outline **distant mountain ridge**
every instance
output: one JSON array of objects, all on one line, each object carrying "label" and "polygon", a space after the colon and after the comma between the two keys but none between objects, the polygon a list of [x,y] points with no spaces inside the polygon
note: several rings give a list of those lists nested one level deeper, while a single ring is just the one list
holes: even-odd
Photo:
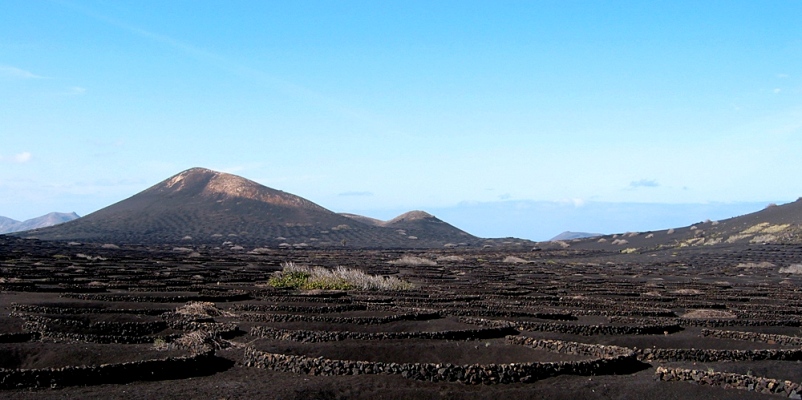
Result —
[{"label": "distant mountain ridge", "polygon": [[79,218],[79,215],[74,212],[70,213],[52,212],[45,215],[23,221],[19,221],[9,218],[0,216],[0,234],[4,234],[9,233],[25,231],[33,229],[48,227],[74,220]]},{"label": "distant mountain ridge", "polygon": [[337,214],[301,197],[265,186],[244,178],[203,168],[193,168],[175,175],[133,196],[76,220],[59,226],[33,230],[19,236],[50,240],[143,244],[181,243],[220,246],[223,241],[257,246],[302,247],[425,248],[478,244],[484,240],[469,234],[425,212],[413,211],[386,222],[359,216]]},{"label": "distant mountain ridge", "polygon": [[594,237],[603,236],[603,234],[599,233],[577,232],[569,231],[565,231],[550,239],[549,241],[568,240],[578,239],[583,238],[589,238]]}]

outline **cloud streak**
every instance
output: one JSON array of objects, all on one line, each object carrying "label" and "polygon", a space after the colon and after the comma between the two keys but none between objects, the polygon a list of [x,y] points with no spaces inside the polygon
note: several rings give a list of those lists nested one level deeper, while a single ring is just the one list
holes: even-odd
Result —
[{"label": "cloud streak", "polygon": [[15,67],[3,65],[0,65],[0,76],[15,79],[46,79],[46,77],[35,74],[29,71],[25,70]]},{"label": "cloud streak", "polygon": [[639,180],[630,182],[629,187],[629,188],[634,189],[643,187],[650,188],[658,187],[660,186],[658,182],[654,179],[641,179]]},{"label": "cloud streak", "polygon": [[282,93],[311,103],[338,113],[343,116],[369,125],[378,130],[385,131],[390,131],[397,136],[403,134],[392,127],[388,127],[386,123],[367,111],[350,106],[338,99],[330,97],[301,85],[290,82],[265,72],[231,60],[221,55],[168,36],[146,30],[123,21],[104,15],[99,14],[88,8],[66,1],[55,0],[60,4],[110,25],[160,44],[168,46],[189,56],[250,80],[270,87]]},{"label": "cloud streak", "polygon": [[351,191],[347,192],[339,193],[338,196],[345,197],[368,197],[373,196],[373,192],[363,191]]},{"label": "cloud streak", "polygon": [[8,162],[13,163],[26,163],[32,159],[32,153],[28,152],[24,152],[10,156],[4,156],[0,155],[0,161]]},{"label": "cloud streak", "polygon": [[86,93],[87,89],[82,87],[76,86],[69,88],[68,92],[65,94],[72,95],[83,95]]}]

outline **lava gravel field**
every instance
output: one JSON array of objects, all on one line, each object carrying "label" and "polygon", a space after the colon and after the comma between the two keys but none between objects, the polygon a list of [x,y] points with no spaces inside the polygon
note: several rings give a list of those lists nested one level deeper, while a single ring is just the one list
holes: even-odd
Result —
[{"label": "lava gravel field", "polygon": [[[48,242],[0,236],[0,397],[13,399],[72,398],[334,399],[633,398],[669,399],[802,398],[802,277],[782,268],[802,263],[801,245],[752,245],[633,254],[574,250],[533,250],[520,245],[433,250],[297,249],[188,246],[127,246]],[[395,277],[414,284],[411,289],[394,291],[277,289],[267,282],[289,262],[299,265],[357,269],[373,275]]]}]

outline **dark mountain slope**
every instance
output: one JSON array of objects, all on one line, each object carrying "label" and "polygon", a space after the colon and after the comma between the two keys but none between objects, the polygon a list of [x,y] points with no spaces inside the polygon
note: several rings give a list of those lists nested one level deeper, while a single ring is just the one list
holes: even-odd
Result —
[{"label": "dark mountain slope", "polygon": [[308,246],[403,247],[440,247],[457,239],[456,235],[444,236],[440,233],[426,236],[432,240],[411,241],[388,228],[368,224],[332,212],[310,201],[288,193],[266,187],[242,177],[201,168],[193,168],[165,180],[131,197],[74,221],[55,227],[30,231],[23,236],[49,240],[62,240],[145,244],[186,243],[220,245],[223,241],[260,246],[282,245],[299,247]]},{"label": "dark mountain slope", "polygon": [[802,198],[794,202],[782,205],[771,205],[762,210],[744,215],[718,221],[703,221],[689,226],[650,232],[632,232],[591,238],[571,240],[567,243],[574,248],[608,250],[635,251],[639,252],[649,250],[691,248],[705,246],[715,247],[747,245],[757,245],[769,243],[802,244]]}]

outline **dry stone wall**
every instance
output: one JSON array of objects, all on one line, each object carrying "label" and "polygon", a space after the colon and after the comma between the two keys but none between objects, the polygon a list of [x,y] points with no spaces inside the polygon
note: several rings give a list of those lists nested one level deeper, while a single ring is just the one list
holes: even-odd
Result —
[{"label": "dry stone wall", "polygon": [[411,313],[399,314],[381,317],[347,317],[312,315],[284,314],[244,313],[238,316],[240,319],[253,322],[296,322],[300,321],[309,322],[321,322],[343,324],[370,325],[376,325],[399,321],[418,321],[441,318],[438,313],[417,313]]},{"label": "dry stone wall", "polygon": [[750,391],[761,393],[779,395],[793,399],[802,399],[802,386],[798,383],[789,381],[731,373],[713,372],[676,368],[657,367],[655,374],[655,379],[662,381],[687,381],[702,385],[706,385]]},{"label": "dry stone wall", "polygon": [[563,374],[582,375],[593,375],[614,373],[628,367],[636,361],[631,350],[614,346],[591,345],[569,342],[540,340],[515,336],[508,338],[512,343],[552,351],[596,357],[588,360],[568,362],[541,362],[501,364],[476,364],[464,365],[425,363],[394,363],[342,360],[338,360],[272,353],[257,350],[251,347],[246,348],[243,363],[247,366],[300,374],[334,376],[341,375],[384,374],[398,375],[411,379],[435,382],[459,382],[467,384],[499,384],[520,382],[525,383]]},{"label": "dry stone wall", "polygon": [[663,361],[667,362],[682,361],[707,362],[730,361],[751,361],[768,360],[797,361],[802,360],[802,349],[775,349],[753,350],[729,350],[707,349],[673,349],[648,348],[636,350],[639,359],[645,361]]},{"label": "dry stone wall", "polygon": [[184,303],[193,301],[212,302],[227,302],[247,300],[251,298],[249,294],[243,293],[219,294],[215,293],[191,295],[171,295],[149,296],[125,295],[101,294],[67,293],[62,297],[83,300],[106,302],[143,302],[166,303]]},{"label": "dry stone wall", "polygon": [[279,329],[261,326],[256,326],[249,331],[252,336],[276,340],[289,340],[301,342],[324,342],[348,340],[386,340],[409,339],[456,340],[472,340],[496,338],[519,333],[513,328],[508,327],[430,332],[384,332],[376,333],[345,331],[316,331]]},{"label": "dry stone wall", "polygon": [[724,339],[731,339],[785,345],[798,346],[802,346],[802,337],[773,334],[767,334],[752,332],[729,331],[704,329],[702,331],[702,335]]},{"label": "dry stone wall", "polygon": [[317,313],[339,313],[353,311],[363,311],[368,308],[364,305],[351,304],[333,305],[310,306],[290,305],[281,304],[277,305],[251,304],[240,304],[232,307],[232,310],[240,311],[259,312],[284,312]]},{"label": "dry stone wall", "polygon": [[682,328],[676,324],[665,324],[621,325],[587,325],[533,322],[529,321],[514,321],[492,320],[477,318],[460,318],[460,321],[483,326],[513,326],[522,331],[530,331],[553,332],[586,336],[597,335],[635,335],[658,334],[672,333],[680,331]]}]

